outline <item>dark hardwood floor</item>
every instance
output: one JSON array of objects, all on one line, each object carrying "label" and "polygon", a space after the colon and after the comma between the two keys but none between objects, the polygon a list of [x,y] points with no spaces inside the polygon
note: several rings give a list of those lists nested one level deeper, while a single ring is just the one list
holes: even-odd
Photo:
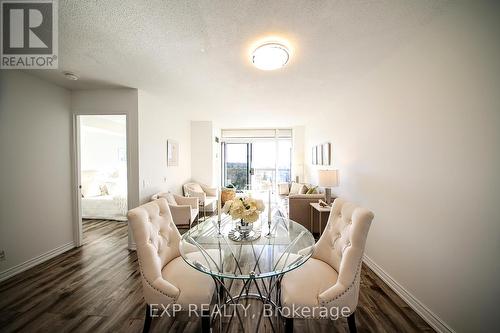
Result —
[{"label": "dark hardwood floor", "polygon": [[[0,332],[142,332],[145,305],[143,299],[136,253],[127,251],[127,224],[122,222],[92,220],[84,222],[84,246],[71,250],[20,274],[0,284]],[[434,332],[431,328],[365,265],[362,272],[361,289],[357,317],[358,332]],[[201,332],[201,322],[196,318],[189,318],[185,313],[174,318],[165,317],[153,320],[151,332]],[[295,320],[295,332],[348,332],[346,319],[334,320]],[[270,332],[271,328],[263,320],[258,331]],[[256,320],[249,320],[244,324],[255,332]],[[259,303],[252,301],[252,310],[258,312]]]}]

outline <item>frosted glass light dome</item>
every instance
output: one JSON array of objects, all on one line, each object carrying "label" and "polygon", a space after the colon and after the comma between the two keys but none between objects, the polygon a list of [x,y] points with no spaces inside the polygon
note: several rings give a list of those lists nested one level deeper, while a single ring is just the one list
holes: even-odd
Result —
[{"label": "frosted glass light dome", "polygon": [[289,52],[287,48],[281,44],[277,43],[268,43],[261,45],[254,50],[252,56],[252,61],[255,66],[259,69],[264,70],[275,70],[281,68],[285,66],[289,60]]}]

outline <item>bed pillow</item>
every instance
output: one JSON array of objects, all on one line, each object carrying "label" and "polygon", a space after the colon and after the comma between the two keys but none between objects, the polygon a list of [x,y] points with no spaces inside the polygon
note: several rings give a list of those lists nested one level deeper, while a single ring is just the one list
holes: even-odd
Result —
[{"label": "bed pillow", "polygon": [[88,185],[87,183],[86,190],[82,193],[86,198],[89,197],[97,197],[102,195],[100,184],[96,181],[91,181]]},{"label": "bed pillow", "polygon": [[105,184],[101,184],[103,185],[99,185],[100,195],[102,196],[109,195],[109,191],[107,185]]},{"label": "bed pillow", "polygon": [[120,177],[115,179],[105,182],[109,195],[118,196],[122,196],[126,197],[127,191],[127,182],[126,178],[125,178]]}]

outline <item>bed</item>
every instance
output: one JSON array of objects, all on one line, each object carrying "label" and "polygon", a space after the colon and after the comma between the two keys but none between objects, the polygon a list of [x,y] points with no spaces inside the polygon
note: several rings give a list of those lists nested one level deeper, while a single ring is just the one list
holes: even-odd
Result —
[{"label": "bed", "polygon": [[100,196],[90,197],[86,197],[82,198],[82,218],[89,219],[104,219],[122,221],[127,221],[126,213],[127,215],[127,200],[126,196],[114,195],[102,195]]},{"label": "bed", "polygon": [[122,221],[127,221],[127,208],[126,181],[124,176],[120,176],[120,172],[104,173],[93,170],[82,171],[82,198],[81,202],[82,218],[87,219],[102,219]]}]

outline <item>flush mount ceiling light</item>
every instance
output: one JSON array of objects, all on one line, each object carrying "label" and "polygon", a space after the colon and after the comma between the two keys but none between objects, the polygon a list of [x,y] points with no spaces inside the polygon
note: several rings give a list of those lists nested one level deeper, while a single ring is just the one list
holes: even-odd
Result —
[{"label": "flush mount ceiling light", "polygon": [[66,71],[64,72],[63,73],[63,74],[66,79],[75,81],[79,79],[79,76],[75,73],[67,71]]},{"label": "flush mount ceiling light", "polygon": [[259,46],[253,51],[252,56],[252,61],[255,66],[259,69],[264,70],[275,70],[283,67],[289,62],[290,54],[288,48],[282,44],[273,42],[269,42]]}]

